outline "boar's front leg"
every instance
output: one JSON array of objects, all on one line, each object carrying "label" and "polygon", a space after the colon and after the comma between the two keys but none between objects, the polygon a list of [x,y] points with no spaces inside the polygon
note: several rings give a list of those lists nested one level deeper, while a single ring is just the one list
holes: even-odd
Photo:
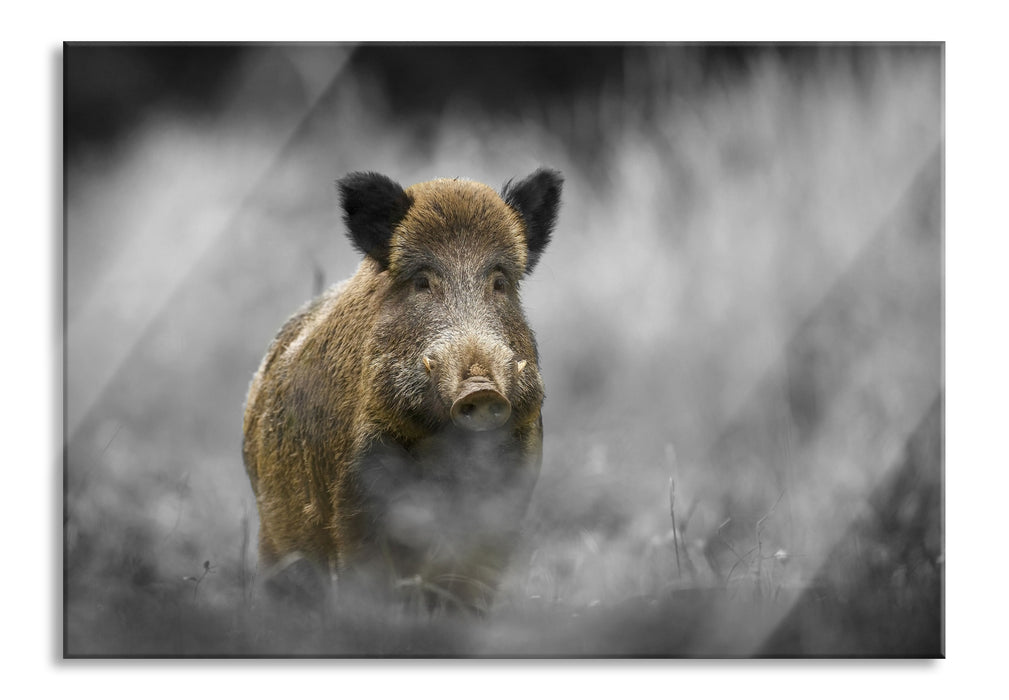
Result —
[{"label": "boar's front leg", "polygon": [[[474,479],[474,474],[517,474],[523,471],[518,453],[493,449],[501,460],[487,467],[486,451],[453,439],[435,448],[406,450],[388,439],[376,440],[356,468],[357,503],[362,504],[355,518],[354,540],[361,544],[342,561],[341,592],[355,590],[369,594],[420,594],[430,608],[438,606],[483,611],[488,609],[515,540],[529,490],[526,485],[517,493],[513,479]],[[453,445],[447,452],[444,444]]]}]

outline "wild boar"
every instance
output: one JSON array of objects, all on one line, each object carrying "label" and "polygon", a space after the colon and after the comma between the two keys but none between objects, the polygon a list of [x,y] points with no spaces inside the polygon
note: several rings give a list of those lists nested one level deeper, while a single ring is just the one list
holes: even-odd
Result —
[{"label": "wild boar", "polygon": [[520,302],[520,281],[534,269],[551,237],[560,203],[562,176],[554,170],[540,169],[520,181],[506,183],[500,195],[487,185],[461,179],[438,179],[404,188],[382,174],[355,172],[337,182],[349,238],[364,257],[355,274],[309,303],[281,328],[251,383],[245,411],[243,455],[260,516],[259,551],[261,566],[281,568],[291,560],[308,561],[317,569],[371,591],[419,586],[431,600],[478,610],[489,606],[512,548],[541,466],[544,388],[536,343]]}]

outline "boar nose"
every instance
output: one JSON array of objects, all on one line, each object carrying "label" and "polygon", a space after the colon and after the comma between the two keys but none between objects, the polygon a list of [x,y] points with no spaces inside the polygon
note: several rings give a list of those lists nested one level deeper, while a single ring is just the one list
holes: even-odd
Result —
[{"label": "boar nose", "polygon": [[451,407],[451,418],[457,426],[474,431],[483,431],[495,429],[505,424],[510,416],[511,409],[509,401],[496,389],[491,381],[483,377],[472,377],[463,382],[458,396]]}]

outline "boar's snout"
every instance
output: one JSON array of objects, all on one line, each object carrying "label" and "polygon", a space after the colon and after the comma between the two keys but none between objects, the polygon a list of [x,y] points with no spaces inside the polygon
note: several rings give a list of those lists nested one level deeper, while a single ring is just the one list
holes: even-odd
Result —
[{"label": "boar's snout", "polygon": [[487,377],[477,376],[466,379],[460,387],[459,393],[452,406],[450,414],[453,421],[458,427],[473,431],[486,431],[502,427],[508,420],[511,413],[511,405],[507,398],[500,393]]}]

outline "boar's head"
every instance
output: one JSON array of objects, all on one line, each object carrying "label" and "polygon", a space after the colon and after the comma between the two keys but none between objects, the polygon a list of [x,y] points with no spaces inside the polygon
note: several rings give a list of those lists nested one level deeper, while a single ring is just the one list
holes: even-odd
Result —
[{"label": "boar's head", "polygon": [[535,340],[520,303],[520,282],[534,268],[549,241],[559,206],[562,178],[556,171],[541,169],[520,181],[506,184],[500,195],[488,186],[466,180],[440,179],[404,188],[378,173],[352,173],[338,183],[350,239],[370,260],[378,276],[379,313],[366,352],[377,420],[405,443],[451,427],[464,431],[516,431],[538,420],[544,394]]}]

